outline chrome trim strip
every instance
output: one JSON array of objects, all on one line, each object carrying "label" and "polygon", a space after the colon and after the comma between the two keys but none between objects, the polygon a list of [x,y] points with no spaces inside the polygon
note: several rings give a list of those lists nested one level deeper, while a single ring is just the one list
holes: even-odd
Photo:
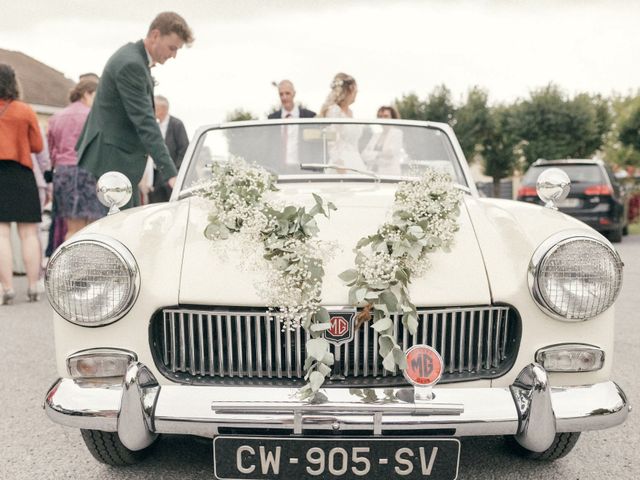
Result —
[{"label": "chrome trim strip", "polygon": [[[141,396],[126,396],[122,385],[75,382],[70,379],[59,379],[48,391],[44,403],[46,414],[53,422],[77,428],[117,431],[119,414],[124,405],[142,405],[143,423],[139,419],[128,424],[133,428],[158,433],[214,436],[220,427],[293,429],[294,411],[305,410],[300,421],[300,429],[340,430],[345,431],[375,428],[371,413],[380,412],[380,431],[402,431],[420,429],[455,429],[455,437],[483,435],[513,435],[526,431],[521,428],[523,411],[527,410],[530,428],[526,430],[536,436],[541,421],[545,424],[545,439],[549,431],[549,414],[535,407],[536,387],[541,382],[524,382],[527,369],[536,369],[534,365],[524,369],[518,387],[522,391],[521,401],[532,406],[526,409],[518,408],[509,388],[434,388],[435,401],[418,404],[413,403],[413,388],[371,389],[367,402],[347,389],[323,389],[324,400],[319,403],[295,401],[296,388],[199,386],[187,385],[163,385],[155,392],[152,377],[141,383],[143,375],[136,376]],[[614,382],[608,381],[592,385],[547,388],[555,419],[554,432],[573,432],[604,429],[623,423],[628,415],[630,408],[625,394]],[[541,405],[550,405],[545,399]]]}]

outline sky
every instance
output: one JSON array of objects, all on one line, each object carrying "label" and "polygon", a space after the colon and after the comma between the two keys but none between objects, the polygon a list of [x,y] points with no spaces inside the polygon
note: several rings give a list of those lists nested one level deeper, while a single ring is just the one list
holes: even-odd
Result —
[{"label": "sky", "polygon": [[240,107],[263,119],[279,102],[272,82],[291,78],[297,90],[296,100],[317,112],[328,93],[335,72],[347,72],[356,78],[360,92],[352,108],[355,117],[373,118],[378,107],[412,91],[422,98],[442,83],[451,89],[454,101],[461,104],[472,86],[487,88],[492,105],[527,97],[531,91],[553,82],[571,96],[579,92],[609,94],[638,92],[640,80],[640,36],[637,31],[640,20],[640,2],[617,0],[511,0],[338,0],[107,0],[0,0],[0,48],[20,51],[51,66],[73,80],[86,71],[101,72],[110,55],[123,44],[143,38],[154,15],[170,9],[181,14],[192,27],[196,39],[191,48],[180,49],[177,58],[151,70],[158,83],[156,93],[169,97],[171,113],[184,121],[191,136],[200,125],[222,122],[230,111]]}]

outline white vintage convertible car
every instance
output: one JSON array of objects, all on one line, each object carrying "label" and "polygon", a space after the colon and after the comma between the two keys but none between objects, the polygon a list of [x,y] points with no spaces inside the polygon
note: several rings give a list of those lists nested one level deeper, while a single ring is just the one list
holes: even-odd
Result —
[{"label": "white vintage convertible car", "polygon": [[[94,458],[111,465],[126,465],[142,459],[160,434],[193,435],[212,439],[216,479],[390,477],[456,479],[462,436],[504,436],[514,451],[532,459],[554,460],[568,454],[583,431],[603,429],[624,423],[630,407],[623,391],[611,380],[615,301],[622,284],[622,262],[612,245],[594,230],[552,207],[569,188],[561,174],[538,181],[539,192],[551,208],[507,200],[480,198],[455,135],[447,125],[427,122],[306,119],[293,121],[241,122],[200,128],[189,147],[170,202],[117,212],[118,203],[126,201],[128,182],[113,175],[99,182],[100,194],[112,207],[112,214],[82,230],[54,253],[46,272],[46,290],[54,311],[58,378],[47,392],[44,407],[51,421],[78,429]],[[318,237],[338,246],[326,263],[320,302],[331,318],[331,327],[322,333],[333,355],[333,368],[315,395],[302,399],[309,334],[301,328],[282,328],[280,318],[255,287],[260,272],[240,268],[243,252],[212,241],[204,235],[211,213],[210,201],[197,195],[197,185],[212,175],[211,165],[240,157],[279,175],[274,200],[312,207],[315,193],[336,207],[329,217],[318,219]],[[379,332],[368,322],[356,326],[354,318],[363,305],[350,299],[349,288],[338,275],[354,264],[355,245],[387,220],[399,183],[419,176],[428,169],[448,173],[462,195],[453,245],[430,254],[430,269],[411,279],[409,288],[417,313],[417,329],[409,330],[401,312],[388,311],[395,341],[405,353],[414,346],[435,348],[440,375],[424,383],[418,378],[433,366],[386,370],[380,353]]]}]

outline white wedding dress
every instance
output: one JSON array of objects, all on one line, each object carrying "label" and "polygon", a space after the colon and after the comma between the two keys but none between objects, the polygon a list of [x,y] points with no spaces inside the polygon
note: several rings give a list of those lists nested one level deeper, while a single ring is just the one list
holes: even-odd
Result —
[{"label": "white wedding dress", "polygon": [[[329,142],[329,163],[360,170],[368,170],[361,157],[358,146],[359,140],[362,134],[362,126],[353,124],[334,124],[331,129],[335,131],[335,140]],[[331,105],[327,111],[326,118],[351,118],[337,105]]]}]

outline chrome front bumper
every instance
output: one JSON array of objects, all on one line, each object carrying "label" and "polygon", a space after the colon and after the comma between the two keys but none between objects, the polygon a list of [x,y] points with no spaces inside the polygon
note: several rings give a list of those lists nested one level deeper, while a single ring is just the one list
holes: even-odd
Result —
[{"label": "chrome front bumper", "polygon": [[603,429],[624,423],[630,409],[625,394],[614,382],[572,387],[550,387],[546,371],[535,362],[526,367],[509,388],[433,388],[433,400],[414,401],[414,388],[355,390],[332,388],[324,388],[313,403],[295,398],[296,389],[275,387],[240,387],[176,385],[160,386],[149,370],[141,363],[131,363],[122,382],[75,381],[71,379],[59,379],[47,393],[44,404],[47,415],[56,423],[77,428],[117,432],[123,444],[133,451],[145,448],[161,433],[184,434],[213,437],[224,427],[258,430],[272,428],[289,430],[293,434],[301,434],[309,430],[324,430],[336,432],[369,431],[374,435],[390,432],[404,433],[410,430],[432,430],[445,431],[455,436],[512,435],[525,447],[534,451],[543,451],[550,446],[556,433]]}]

